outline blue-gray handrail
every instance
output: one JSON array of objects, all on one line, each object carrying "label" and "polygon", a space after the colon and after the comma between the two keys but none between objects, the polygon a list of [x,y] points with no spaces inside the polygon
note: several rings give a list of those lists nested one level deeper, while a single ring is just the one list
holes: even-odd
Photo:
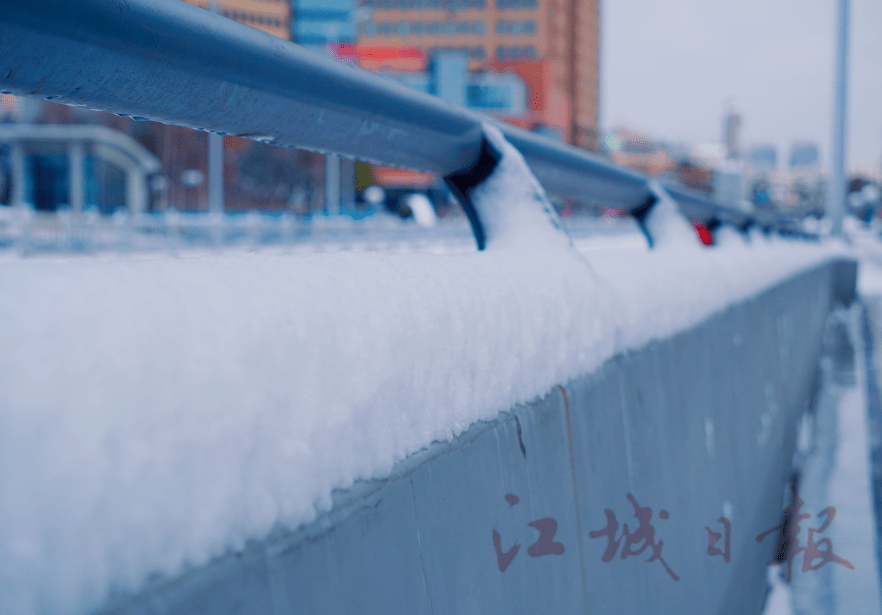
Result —
[{"label": "blue-gray handrail", "polygon": [[[479,162],[483,144],[482,125],[488,118],[367,71],[319,55],[294,44],[177,0],[43,0],[36,2],[1,0],[0,13],[0,91],[109,111],[117,114],[355,158],[366,161],[436,173],[449,178]],[[654,202],[646,176],[613,164],[597,155],[505,124],[500,126],[509,141],[519,149],[546,190],[641,214]],[[728,222],[720,207],[698,196],[689,201],[700,214],[692,219]],[[480,228],[474,227],[481,248]]]}]

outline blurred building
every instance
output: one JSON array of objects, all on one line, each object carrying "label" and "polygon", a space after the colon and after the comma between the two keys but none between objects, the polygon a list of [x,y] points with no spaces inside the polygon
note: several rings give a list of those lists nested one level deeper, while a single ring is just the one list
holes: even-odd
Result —
[{"label": "blurred building", "polygon": [[281,38],[289,39],[291,31],[291,4],[289,0],[182,0],[190,4],[216,12],[226,17],[245,24]]},{"label": "blurred building", "polygon": [[678,182],[686,186],[709,194],[713,191],[714,169],[724,161],[726,153],[725,145],[698,143],[690,147],[660,141],[649,135],[631,128],[619,126],[616,130],[605,135],[603,143],[603,148],[613,162],[637,169],[649,175],[661,177]]},{"label": "blurred building", "polygon": [[[359,44],[339,44],[329,46],[329,52],[333,57],[381,74],[414,89],[437,96],[450,103],[473,109],[528,128],[534,128],[537,121],[547,119],[543,112],[534,108],[537,101],[542,102],[542,83],[523,80],[513,67],[519,67],[517,62],[508,63],[508,70],[494,71],[492,63],[479,70],[469,70],[470,59],[466,51],[438,50],[431,53],[417,47]],[[376,183],[392,194],[396,192],[433,191],[443,192],[438,178],[428,173],[420,173],[394,168],[371,165],[371,180],[360,187]],[[549,124],[546,133],[553,137],[562,138],[562,127]],[[436,205],[442,206],[444,198],[435,199]]]},{"label": "blurred building", "polygon": [[607,136],[605,143],[614,162],[640,170],[647,174],[656,176],[666,174],[676,169],[678,165],[678,159],[667,146],[658,142],[648,135],[626,127],[619,127],[615,132]]},{"label": "blurred building", "polygon": [[412,88],[440,97],[448,102],[526,124],[532,116],[529,102],[540,98],[542,83],[529,83],[521,78],[515,70],[492,70],[493,66],[489,65],[482,70],[469,71],[469,56],[461,51],[438,50],[429,53],[419,48],[359,45],[336,45],[331,48],[332,56],[358,65],[365,69],[380,73]]},{"label": "blurred building", "polygon": [[790,153],[789,166],[794,169],[801,168],[815,168],[819,166],[820,162],[819,151],[816,143],[807,141],[805,142],[793,142]]},{"label": "blurred building", "polygon": [[740,131],[742,122],[740,114],[733,112],[729,112],[724,119],[724,142],[726,146],[726,155],[727,159],[736,160],[741,158]]},{"label": "blurred building", "polygon": [[[224,140],[224,194],[226,210],[232,212],[253,209],[268,211],[290,210],[301,214],[322,207],[323,169],[321,155],[300,151],[274,147],[227,135]],[[183,0],[191,4],[214,12],[283,39],[289,39],[298,34],[292,14],[299,10],[303,12],[301,23],[303,36],[321,45],[324,41],[318,32],[350,37],[353,30],[337,22],[348,22],[351,3],[335,7],[330,0]],[[146,122],[145,126],[151,131],[154,150],[160,158],[167,175],[169,206],[184,210],[207,210],[207,134],[196,131]],[[317,33],[314,39],[306,37],[309,32]]]},{"label": "blurred building", "polygon": [[352,43],[356,41],[355,21],[357,14],[354,0],[291,0],[291,40],[301,45],[309,47],[323,47],[330,44],[345,43]]},{"label": "blurred building", "polygon": [[532,85],[537,97],[530,100],[528,109],[535,115],[529,128],[559,133],[568,142],[594,150],[598,148],[598,100],[599,6],[596,0],[422,0],[360,0],[365,19],[359,26],[358,41],[372,45],[416,47],[427,51],[454,50],[466,53],[472,70],[490,66],[495,71],[511,71]]},{"label": "blurred building", "polygon": [[777,150],[775,146],[770,144],[752,146],[748,153],[748,162],[756,171],[771,171],[777,168]]},{"label": "blurred building", "polygon": [[779,169],[777,163],[777,151],[774,145],[768,144],[755,146],[750,149],[746,160],[745,177],[747,187],[746,198],[757,207],[784,210],[800,215],[821,215],[825,199],[826,181],[820,167],[820,158],[818,146],[814,142],[793,142],[786,165]]}]

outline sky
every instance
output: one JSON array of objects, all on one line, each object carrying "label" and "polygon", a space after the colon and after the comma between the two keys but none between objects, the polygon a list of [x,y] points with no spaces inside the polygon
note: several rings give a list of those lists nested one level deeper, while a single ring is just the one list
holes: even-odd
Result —
[{"label": "sky", "polygon": [[[703,0],[616,0],[601,3],[601,127],[608,130],[624,124],[661,140],[688,145],[695,142],[721,141],[724,113],[732,107],[742,115],[741,147],[769,143],[777,145],[779,166],[787,160],[793,141],[813,141],[819,144],[823,167],[830,165],[837,0],[730,0],[726,3]],[[882,2],[878,0],[850,0],[848,117],[846,166],[882,162]]]}]

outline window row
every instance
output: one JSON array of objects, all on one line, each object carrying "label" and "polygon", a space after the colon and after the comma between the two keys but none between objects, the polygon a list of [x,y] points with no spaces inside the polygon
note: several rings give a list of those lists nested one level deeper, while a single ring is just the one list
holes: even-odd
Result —
[{"label": "window row", "polygon": [[538,57],[538,53],[535,47],[531,45],[526,46],[498,46],[496,49],[496,59],[500,60],[513,59],[528,59]]},{"label": "window row", "polygon": [[363,32],[366,36],[387,35],[397,35],[406,36],[410,34],[467,35],[475,34],[482,35],[486,33],[486,22],[477,20],[471,21],[406,21],[367,23],[363,27]]},{"label": "window row", "polygon": [[468,54],[471,59],[478,60],[484,60],[486,57],[486,52],[483,46],[476,46],[472,47],[466,46],[455,47],[447,46],[435,46],[429,49],[432,54],[438,51],[456,51]]},{"label": "window row", "polygon": [[[427,9],[441,9],[453,11],[477,8],[485,8],[487,0],[364,0],[363,6],[390,10]],[[500,9],[536,9],[539,0],[495,0],[496,7]]]},{"label": "window row", "polygon": [[537,0],[496,0],[496,7],[500,9],[533,9],[537,7]]},{"label": "window row", "polygon": [[424,9],[443,9],[449,11],[454,11],[486,7],[486,0],[364,0],[363,5],[370,7],[384,9],[404,10],[413,9],[419,10]]},{"label": "window row", "polygon": [[314,41],[329,42],[350,42],[355,38],[351,22],[347,21],[329,20],[317,20],[297,19],[295,22],[295,29],[296,41],[301,44],[318,44]]},{"label": "window row", "polygon": [[281,18],[274,15],[268,15],[235,10],[223,10],[222,13],[223,16],[237,21],[249,24],[256,24],[273,27],[283,27],[287,23]]},{"label": "window row", "polygon": [[529,20],[522,21],[516,20],[498,20],[496,24],[495,30],[497,34],[526,35],[531,35],[536,33],[537,29],[536,22]]}]

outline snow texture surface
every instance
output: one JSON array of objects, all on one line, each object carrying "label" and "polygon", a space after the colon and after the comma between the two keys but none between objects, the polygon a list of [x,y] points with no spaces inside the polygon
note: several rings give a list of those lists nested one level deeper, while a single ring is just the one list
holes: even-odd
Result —
[{"label": "snow texture surface", "polygon": [[831,256],[835,248],[721,233],[719,246],[706,250],[666,200],[653,211],[649,224],[658,234],[656,250],[633,246],[580,252],[551,222],[547,198],[517,152],[492,131],[489,138],[505,154],[498,168],[475,196],[488,230],[488,250],[478,254],[425,254],[212,255],[199,257],[9,260],[0,263],[0,598],[4,614],[85,613],[100,607],[110,592],[136,590],[151,573],[170,575],[266,535],[278,524],[296,528],[330,507],[332,490],[366,477],[384,477],[395,462],[421,449],[595,369],[610,356],[694,325],[719,310]]}]

